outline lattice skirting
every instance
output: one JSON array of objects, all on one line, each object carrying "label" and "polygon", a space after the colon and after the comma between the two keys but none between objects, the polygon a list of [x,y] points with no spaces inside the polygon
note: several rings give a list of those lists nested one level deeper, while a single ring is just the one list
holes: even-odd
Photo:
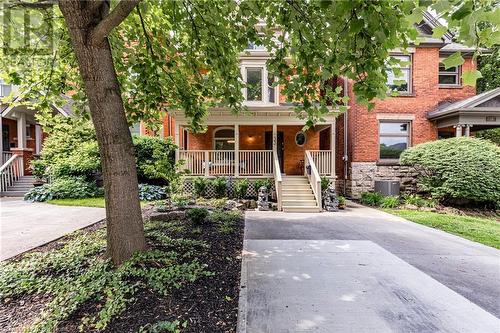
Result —
[{"label": "lattice skirting", "polygon": [[[235,185],[240,179],[225,177],[227,186],[228,198],[234,198],[235,189]],[[183,184],[183,189],[184,193],[189,194],[193,194],[194,190],[193,179],[191,178],[185,178]],[[262,180],[263,178],[257,179],[248,179],[250,184],[247,193],[246,197],[257,197],[257,193],[258,189],[255,189],[254,183],[258,180]],[[206,190],[206,195],[209,197],[215,197],[215,191],[213,185],[209,183]],[[271,184],[270,194],[270,198],[275,196],[273,194],[275,190],[275,186],[274,179],[270,178]]]}]

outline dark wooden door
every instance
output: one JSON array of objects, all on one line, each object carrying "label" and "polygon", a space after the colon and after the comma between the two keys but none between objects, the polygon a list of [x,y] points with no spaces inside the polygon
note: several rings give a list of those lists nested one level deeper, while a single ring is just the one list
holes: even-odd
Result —
[{"label": "dark wooden door", "polygon": [[[282,131],[278,131],[277,134],[277,153],[281,171],[283,174],[284,170],[284,134]],[[272,131],[266,131],[265,134],[265,149],[267,150],[271,150],[273,149],[272,138]]]}]

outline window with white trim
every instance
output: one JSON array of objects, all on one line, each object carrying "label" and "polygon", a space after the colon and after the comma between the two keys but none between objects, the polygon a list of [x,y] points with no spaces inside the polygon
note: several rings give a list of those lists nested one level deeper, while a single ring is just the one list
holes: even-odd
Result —
[{"label": "window with white trim", "polygon": [[10,84],[4,84],[6,83],[1,80],[0,81],[0,97],[4,97],[7,96],[11,93],[12,89],[12,85]]},{"label": "window with white trim", "polygon": [[265,61],[261,62],[249,62],[241,65],[241,70],[242,78],[245,84],[245,87],[242,92],[245,100],[245,104],[249,105],[278,104],[278,88],[275,84],[275,77],[269,74],[265,66]]},{"label": "window with white trim", "polygon": [[214,131],[213,146],[215,150],[234,150],[235,148],[235,132],[233,128],[228,128],[222,127],[224,128],[219,128]]},{"label": "window with white trim", "polygon": [[439,65],[439,85],[448,85],[459,86],[460,84],[460,66],[456,66],[446,69],[444,64],[440,62]]},{"label": "window with white trim", "polygon": [[410,146],[410,121],[379,121],[379,156],[380,160],[398,160],[402,152]]},{"label": "window with white trim", "polygon": [[[411,55],[392,55],[391,57],[399,60],[402,62],[399,64],[393,65],[387,68],[387,86],[389,87],[390,91],[404,93],[411,93]],[[401,73],[395,73],[393,68],[398,68]]]}]

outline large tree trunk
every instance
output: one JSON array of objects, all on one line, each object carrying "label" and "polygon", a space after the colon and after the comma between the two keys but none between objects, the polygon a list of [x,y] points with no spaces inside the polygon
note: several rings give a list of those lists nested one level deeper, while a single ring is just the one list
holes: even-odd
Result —
[{"label": "large tree trunk", "polygon": [[111,49],[106,37],[96,45],[91,44],[90,34],[94,28],[102,19],[106,10],[104,1],[101,7],[95,8],[92,1],[60,0],[59,6],[64,16],[69,31],[88,99],[92,119],[96,132],[101,158],[104,182],[106,205],[107,233],[107,251],[115,264],[120,264],[135,252],[145,249],[145,242],[143,224],[138,193],[138,185],[133,144],[126,117],[118,81],[113,62]]}]

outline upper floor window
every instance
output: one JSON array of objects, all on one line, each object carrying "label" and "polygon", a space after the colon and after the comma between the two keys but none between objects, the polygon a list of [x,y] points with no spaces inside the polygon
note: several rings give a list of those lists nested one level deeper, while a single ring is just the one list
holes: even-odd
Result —
[{"label": "upper floor window", "polygon": [[132,135],[140,135],[140,122],[135,122],[137,123],[133,123],[130,127],[131,128],[129,128]]},{"label": "upper floor window", "polygon": [[460,85],[460,66],[456,66],[446,69],[444,64],[440,62],[439,67],[439,85],[453,85],[457,86]]},{"label": "upper floor window", "polygon": [[11,93],[12,89],[12,85],[10,84],[6,84],[2,81],[0,79],[0,97],[4,97],[9,95]]},{"label": "upper floor window", "polygon": [[380,121],[379,126],[379,156],[381,160],[397,160],[403,151],[409,147],[410,143],[410,122]]},{"label": "upper floor window", "polygon": [[[399,92],[404,93],[411,93],[411,55],[396,55],[391,57],[397,59],[402,63],[394,65],[387,69],[387,85],[391,91]],[[394,68],[398,68],[401,73],[395,73]]]},{"label": "upper floor window", "polygon": [[246,50],[264,51],[266,50],[265,46],[263,45],[261,45],[256,42],[249,42],[246,48]]},{"label": "upper floor window", "polygon": [[268,103],[276,104],[278,100],[278,95],[277,88],[274,84],[276,79],[268,73],[264,63],[262,65],[253,63],[248,65],[244,64],[242,66],[242,77],[246,85],[246,86],[243,90],[243,94],[247,103],[252,104],[270,104]]}]

